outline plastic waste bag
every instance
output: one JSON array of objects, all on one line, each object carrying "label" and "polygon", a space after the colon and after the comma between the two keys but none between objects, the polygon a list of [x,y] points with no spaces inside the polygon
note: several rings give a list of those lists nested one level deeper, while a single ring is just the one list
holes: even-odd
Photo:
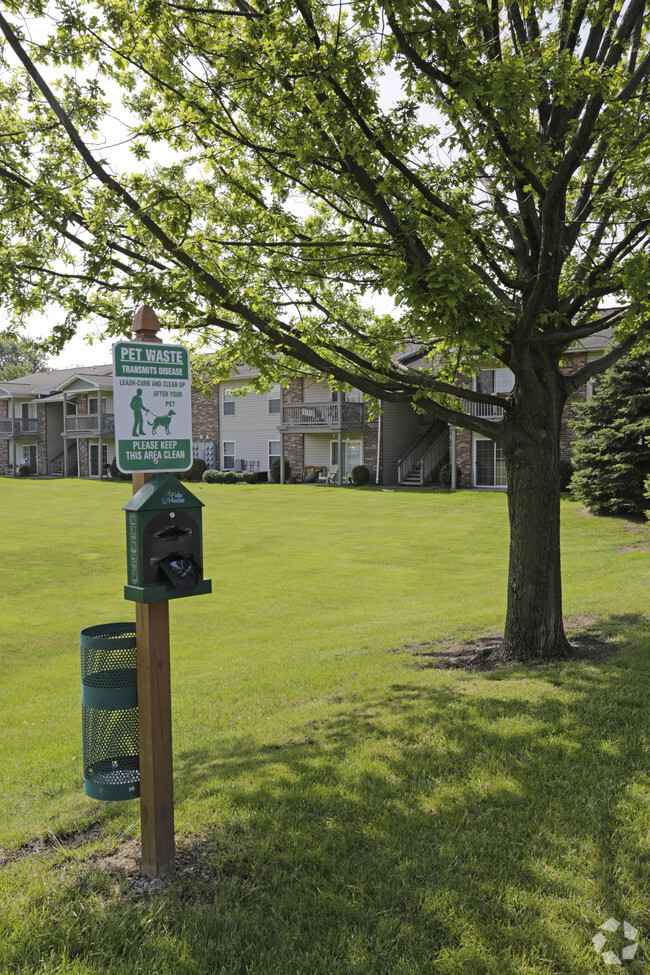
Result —
[{"label": "plastic waste bag", "polygon": [[160,568],[180,595],[187,595],[193,590],[203,577],[203,569],[191,557],[176,555],[172,555],[158,562]]}]

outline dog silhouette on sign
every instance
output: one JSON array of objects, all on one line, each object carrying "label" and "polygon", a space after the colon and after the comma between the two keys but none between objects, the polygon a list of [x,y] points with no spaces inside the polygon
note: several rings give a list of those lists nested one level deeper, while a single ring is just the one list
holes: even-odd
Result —
[{"label": "dog silhouette on sign", "polygon": [[163,427],[167,436],[169,435],[169,429],[172,417],[176,415],[174,410],[170,409],[167,413],[161,416],[155,416],[153,420],[148,420],[148,421],[152,428],[152,435],[155,435],[160,427]]}]

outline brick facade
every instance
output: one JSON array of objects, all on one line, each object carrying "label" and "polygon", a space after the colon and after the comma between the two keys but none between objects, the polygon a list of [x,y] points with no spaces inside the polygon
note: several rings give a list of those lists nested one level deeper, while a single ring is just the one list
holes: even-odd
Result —
[{"label": "brick facade", "polygon": [[469,430],[462,428],[458,428],[456,434],[456,444],[457,466],[461,471],[460,487],[469,487],[472,483],[472,435]]},{"label": "brick facade", "polygon": [[[206,395],[193,388],[191,393],[192,415],[192,426],[193,440],[214,443],[214,454],[211,465],[215,468],[219,467],[220,448],[219,433],[219,386],[217,385],[211,389],[210,393]],[[207,453],[205,458],[209,459]]]},{"label": "brick facade", "polygon": [[42,476],[48,474],[47,457],[47,409],[45,403],[37,403],[37,473]]},{"label": "brick facade", "polygon": [[[78,452],[79,476],[84,478],[89,476],[89,443],[88,439],[78,439]],[[78,394],[76,401],[78,415],[86,415],[88,412],[88,398],[87,394]]]},{"label": "brick facade", "polygon": [[[377,416],[370,420],[366,411],[363,434],[363,465],[368,468],[370,473],[371,483],[375,482],[377,474],[377,454],[379,421]],[[379,470],[381,483],[382,474],[381,456]]]},{"label": "brick facade", "polygon": [[292,433],[284,435],[284,454],[285,458],[290,464],[292,477],[301,477],[304,464],[304,438],[302,434]]},{"label": "brick facade", "polygon": [[[301,477],[304,464],[304,438],[302,434],[292,433],[284,435],[284,457],[290,464],[292,477]],[[282,402],[288,404],[303,402],[304,397],[304,381],[302,377],[294,377],[283,391]]]},{"label": "brick facade", "polygon": [[289,383],[286,389],[283,390],[283,402],[287,404],[298,403],[302,402],[304,398],[304,382],[302,377],[294,377]]}]

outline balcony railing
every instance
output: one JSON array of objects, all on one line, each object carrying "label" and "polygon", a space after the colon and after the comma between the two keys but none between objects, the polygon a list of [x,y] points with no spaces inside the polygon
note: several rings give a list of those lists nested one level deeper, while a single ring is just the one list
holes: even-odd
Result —
[{"label": "balcony railing", "polygon": [[[64,426],[64,435],[81,437],[95,435],[99,435],[100,428],[99,421],[99,414],[73,414],[65,417]],[[101,431],[102,435],[114,435],[115,429],[114,414],[106,413],[101,415]]]},{"label": "balcony railing", "polygon": [[10,418],[8,419],[0,419],[0,436],[5,438],[10,437],[30,435],[33,436],[37,434],[37,418]]},{"label": "balcony railing", "polygon": [[466,411],[473,416],[496,420],[501,419],[504,415],[504,409],[493,404],[488,404],[465,401],[464,404]]},{"label": "balcony railing", "polygon": [[362,427],[365,419],[365,404],[350,402],[341,404],[334,402],[326,403],[299,403],[283,406],[282,421],[284,427],[306,427],[314,429],[323,429],[343,427]]}]

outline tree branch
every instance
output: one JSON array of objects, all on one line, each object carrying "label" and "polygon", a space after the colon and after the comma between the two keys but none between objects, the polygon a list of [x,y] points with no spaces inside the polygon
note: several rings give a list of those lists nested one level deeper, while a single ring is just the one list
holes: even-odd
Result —
[{"label": "tree branch", "polygon": [[600,374],[606,370],[634,348],[638,343],[650,330],[650,320],[644,323],[637,332],[623,340],[618,346],[605,355],[588,363],[574,373],[565,377],[568,386],[575,391],[596,375]]}]

